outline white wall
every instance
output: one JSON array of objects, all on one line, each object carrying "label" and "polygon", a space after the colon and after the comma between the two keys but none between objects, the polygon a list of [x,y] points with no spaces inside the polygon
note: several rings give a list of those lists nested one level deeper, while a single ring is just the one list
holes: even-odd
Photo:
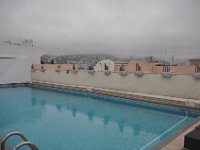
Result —
[{"label": "white wall", "polygon": [[87,86],[104,88],[135,92],[141,93],[161,95],[167,96],[171,96],[183,98],[187,98],[200,99],[200,80],[192,79],[194,78],[190,75],[175,75],[168,79],[163,78],[160,74],[146,74],[142,77],[137,77],[132,73],[131,73],[124,77],[122,76],[118,73],[112,73],[111,75],[107,76],[102,72],[95,72],[95,74],[94,75],[90,74],[89,75],[87,71],[80,71],[76,74],[72,73],[68,74],[64,71],[58,72],[53,71],[55,70],[46,70],[44,73],[39,70],[34,71],[36,72],[32,72],[32,80],[50,82],[65,84],[74,85],[80,85]]},{"label": "white wall", "polygon": [[[37,49],[32,47],[24,46],[7,45],[3,44],[4,45],[0,45],[0,84],[15,83],[31,82],[31,67],[32,63],[40,63],[40,56],[42,55],[41,51],[37,50]],[[7,58],[7,57],[11,57],[12,58]]]},{"label": "white wall", "polygon": [[15,58],[17,59],[0,59],[0,84],[15,83],[16,83],[31,82],[31,63],[27,56],[19,56]]},{"label": "white wall", "polygon": [[114,71],[114,62],[112,60],[106,59],[104,60],[103,60],[97,63],[94,69],[97,73],[98,72],[105,71],[105,66],[106,64],[108,66],[108,70],[112,72]]}]

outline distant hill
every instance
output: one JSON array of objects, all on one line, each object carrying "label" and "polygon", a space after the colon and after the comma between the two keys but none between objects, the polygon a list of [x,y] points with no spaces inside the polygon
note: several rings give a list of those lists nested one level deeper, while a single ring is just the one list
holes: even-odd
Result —
[{"label": "distant hill", "polygon": [[74,54],[70,55],[65,55],[57,56],[43,55],[42,58],[43,62],[46,63],[50,63],[52,59],[54,62],[55,63],[63,64],[72,63],[85,64],[94,66],[95,65],[100,61],[104,59],[109,59],[115,61],[121,60],[120,59],[114,56],[107,54]]},{"label": "distant hill", "polygon": [[[163,63],[168,64],[172,64],[172,57],[158,58],[156,58],[152,56],[142,57],[138,57],[132,56],[128,58],[119,58],[109,54],[73,54],[69,55],[54,56],[50,55],[43,55],[42,58],[41,58],[44,63],[51,63],[53,59],[53,63],[62,64],[72,63],[77,64],[81,64],[89,66],[94,66],[100,61],[104,59],[109,59],[115,61],[123,61],[138,60],[151,61]],[[173,63],[174,64],[180,65],[184,64],[188,64],[188,60],[186,59],[174,58]]]}]

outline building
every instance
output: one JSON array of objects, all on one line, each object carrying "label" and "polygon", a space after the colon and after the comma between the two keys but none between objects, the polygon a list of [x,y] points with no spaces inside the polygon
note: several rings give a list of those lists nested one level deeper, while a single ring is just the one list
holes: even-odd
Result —
[{"label": "building", "polygon": [[154,72],[154,68],[156,65],[160,65],[160,63],[156,62],[147,61],[139,60],[133,60],[129,62],[127,68],[127,72],[133,72],[140,71],[150,73]]},{"label": "building", "polygon": [[114,72],[125,71],[127,70],[128,62],[126,61],[114,61],[106,59],[104,60],[103,60],[97,63],[94,69],[96,72],[100,72],[108,70],[109,71]]},{"label": "building", "polygon": [[43,54],[44,53],[43,50],[40,50],[34,47],[25,45],[16,45],[5,43],[3,43],[1,44],[0,45],[0,84],[16,83],[31,82],[31,65],[34,63],[40,63],[40,58]]},{"label": "building", "polygon": [[191,58],[189,59],[190,65],[200,65],[200,58]]},{"label": "building", "polygon": [[127,71],[128,62],[126,61],[115,61],[114,64],[114,71],[116,72],[123,71]]},{"label": "building", "polygon": [[114,61],[107,59],[103,59],[105,60],[100,60],[102,61],[98,62],[94,68],[95,71],[98,72],[109,71],[113,72],[114,70]]},{"label": "building", "polygon": [[[126,70],[128,72],[132,72],[141,71],[145,73],[157,73],[168,72],[178,74],[192,74],[198,71],[195,71],[195,65],[189,65],[191,66],[185,65],[171,65],[164,63],[148,61],[144,61],[140,60],[140,61],[133,60],[129,62],[127,67]],[[198,70],[197,68],[196,70]]]},{"label": "building", "polygon": [[79,70],[80,66],[79,64],[33,64],[33,69],[38,70],[44,68],[42,69],[53,70],[57,69],[64,70]]},{"label": "building", "polygon": [[109,60],[105,59],[107,60],[103,60],[98,63],[97,64],[94,69],[96,72],[100,72],[108,70],[108,71],[115,72],[125,71],[126,72],[133,73],[137,71],[140,71],[146,73],[157,73],[168,72],[176,74],[192,74],[196,72],[200,72],[200,65],[171,65],[166,62],[153,61],[145,60],[132,60],[128,62],[126,61],[115,61]]}]

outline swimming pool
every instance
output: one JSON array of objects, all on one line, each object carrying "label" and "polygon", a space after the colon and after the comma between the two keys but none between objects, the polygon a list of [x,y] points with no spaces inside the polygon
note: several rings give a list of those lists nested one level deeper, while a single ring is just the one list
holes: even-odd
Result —
[{"label": "swimming pool", "polygon": [[[57,89],[38,86],[29,86],[31,87],[0,88],[0,137],[14,130],[22,132],[25,136],[42,150],[126,150],[138,150],[149,149],[153,146],[179,130],[190,123],[200,115],[199,111],[195,110],[185,110],[180,108],[131,100],[109,96],[91,93]],[[12,147],[20,140],[16,138],[12,138],[9,143]]]}]

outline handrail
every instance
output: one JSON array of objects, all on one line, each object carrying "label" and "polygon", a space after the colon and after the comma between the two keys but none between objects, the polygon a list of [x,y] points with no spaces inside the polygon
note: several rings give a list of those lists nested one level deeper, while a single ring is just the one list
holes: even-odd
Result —
[{"label": "handrail", "polygon": [[[21,133],[17,131],[14,131],[8,134],[2,139],[1,146],[1,150],[5,150],[5,146],[6,142],[10,137],[14,135],[18,135],[23,141],[28,142],[29,142],[22,133]],[[37,147],[35,145],[33,146],[32,147],[33,143],[32,145],[30,144],[29,144],[32,150],[39,150],[34,148]]]},{"label": "handrail", "polygon": [[33,150],[39,150],[34,144],[29,141],[24,141],[22,142],[16,146],[13,150],[17,150],[22,147],[27,145]]}]

